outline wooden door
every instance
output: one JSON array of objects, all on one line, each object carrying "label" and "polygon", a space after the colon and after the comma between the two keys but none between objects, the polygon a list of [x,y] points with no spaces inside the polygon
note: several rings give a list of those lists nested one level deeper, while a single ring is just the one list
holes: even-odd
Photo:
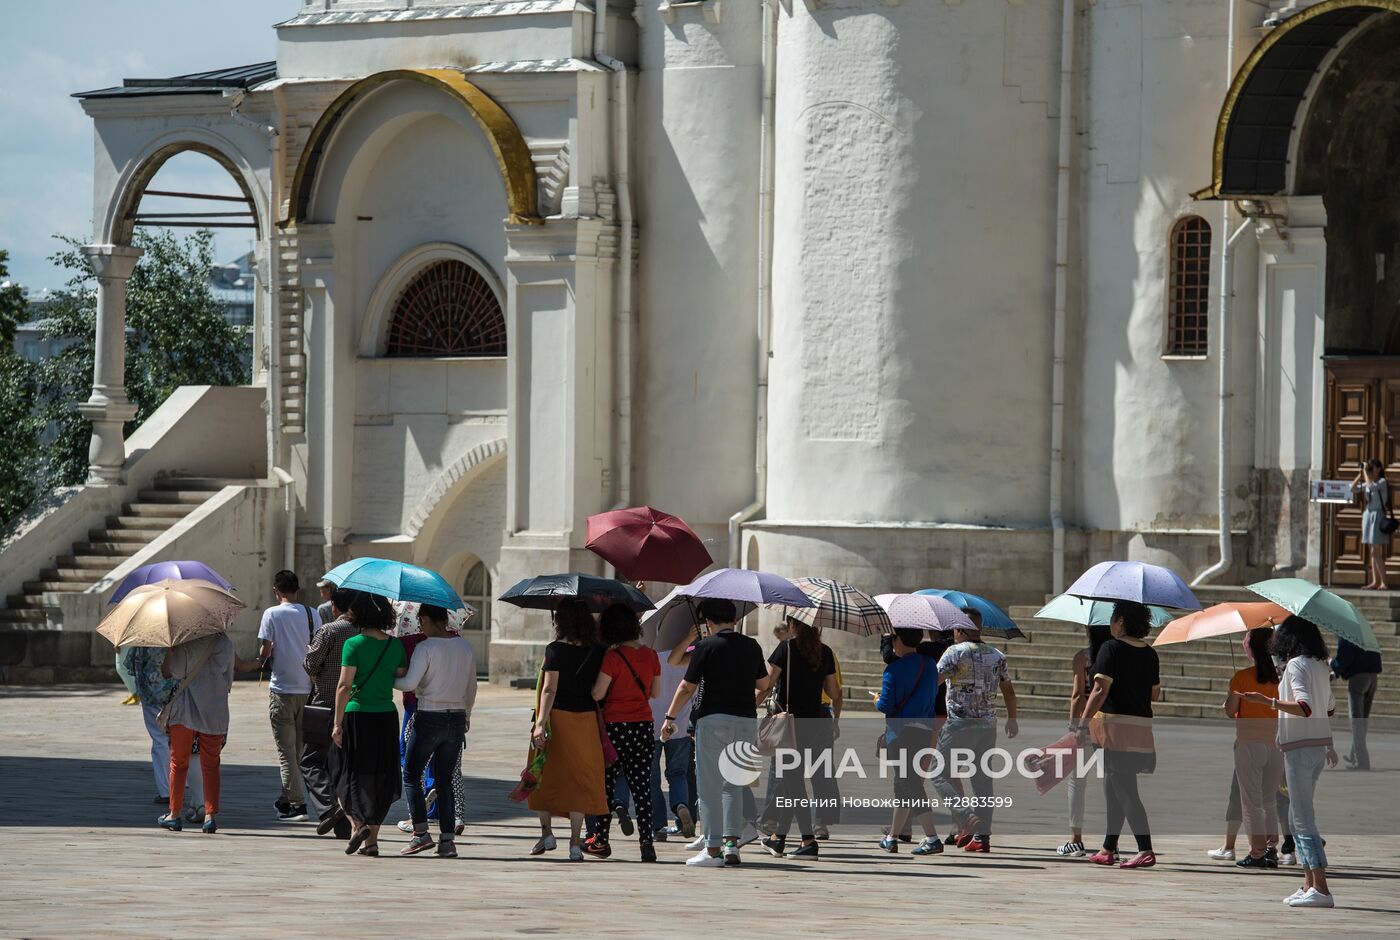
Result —
[{"label": "wooden door", "polygon": [[[1326,363],[1327,379],[1327,415],[1324,478],[1337,480],[1354,478],[1365,461],[1375,456],[1384,462],[1392,486],[1400,485],[1400,358],[1380,357],[1328,359]],[[1346,506],[1324,506],[1324,549],[1328,583],[1339,586],[1361,586],[1367,580],[1361,535],[1362,502],[1358,500]],[[1392,553],[1387,562],[1388,574],[1400,574],[1400,553]]]}]

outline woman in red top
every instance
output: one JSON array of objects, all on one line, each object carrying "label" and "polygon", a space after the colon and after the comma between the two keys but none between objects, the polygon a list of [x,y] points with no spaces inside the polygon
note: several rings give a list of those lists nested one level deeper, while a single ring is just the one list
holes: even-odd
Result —
[{"label": "woman in red top", "polygon": [[[638,820],[650,820],[652,812],[650,802],[654,741],[653,717],[649,701],[659,695],[661,666],[656,651],[640,644],[641,627],[635,612],[622,605],[614,605],[602,613],[600,620],[601,638],[608,648],[592,691],[594,699],[600,703],[608,736],[618,753],[618,760],[605,771],[605,791],[608,806],[612,806],[619,772],[624,773],[635,803]],[[599,816],[596,834],[585,849],[601,859],[610,856],[609,834],[612,815]],[[650,825],[641,825],[638,837],[642,861],[656,861]]]}]

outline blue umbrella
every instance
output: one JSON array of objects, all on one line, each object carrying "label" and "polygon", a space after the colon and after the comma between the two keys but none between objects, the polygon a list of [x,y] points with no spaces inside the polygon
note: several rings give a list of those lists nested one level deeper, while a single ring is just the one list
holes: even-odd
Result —
[{"label": "blue umbrella", "polygon": [[648,598],[633,586],[617,580],[579,573],[566,573],[538,576],[522,580],[501,595],[499,600],[527,609],[555,609],[561,601],[578,600],[584,602],[592,612],[599,613],[614,604],[622,604],[636,611],[650,610],[654,606]]},{"label": "blue umbrella", "polygon": [[442,576],[431,570],[403,562],[369,557],[353,559],[334,568],[324,575],[324,579],[342,588],[378,594],[391,600],[410,601],[440,606],[452,611],[464,606],[458,594]]},{"label": "blue umbrella", "polygon": [[187,560],[157,562],[138,568],[125,578],[109,600],[110,605],[118,603],[133,589],[140,586],[157,583],[164,580],[177,580],[198,579],[211,582],[226,590],[232,590],[232,584],[215,570],[203,562]]},{"label": "blue umbrella", "polygon": [[[1047,619],[1087,625],[1107,625],[1111,622],[1114,605],[1114,601],[1085,599],[1068,594],[1061,594],[1052,599],[1035,613],[1035,619]],[[1173,614],[1162,607],[1148,605],[1150,624],[1153,628],[1163,626],[1173,620]]]},{"label": "blue umbrella", "polygon": [[1126,600],[1146,605],[1188,610],[1199,610],[1203,607],[1186,584],[1176,573],[1164,567],[1147,563],[1126,561],[1106,561],[1095,565],[1074,582],[1066,593],[1079,597],[1102,600]]},{"label": "blue umbrella", "polygon": [[1002,608],[986,598],[973,594],[953,590],[935,589],[925,589],[914,592],[915,594],[941,597],[963,610],[976,610],[982,618],[982,631],[988,633],[1010,638],[1025,637],[1016,624]]}]

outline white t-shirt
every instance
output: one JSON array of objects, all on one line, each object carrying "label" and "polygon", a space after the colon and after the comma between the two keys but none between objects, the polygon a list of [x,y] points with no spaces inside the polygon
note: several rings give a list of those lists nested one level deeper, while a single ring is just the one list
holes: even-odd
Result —
[{"label": "white t-shirt", "polygon": [[[259,640],[271,640],[273,644],[270,690],[279,694],[310,694],[313,685],[303,666],[312,634],[321,626],[320,619],[315,610],[299,604],[284,603],[268,609],[263,614],[258,634]],[[308,610],[311,618],[308,626]]]},{"label": "white t-shirt", "polygon": [[1284,751],[1310,746],[1332,747],[1330,714],[1335,711],[1336,704],[1330,683],[1330,670],[1327,662],[1302,655],[1289,660],[1282,673],[1278,694],[1281,700],[1307,703],[1311,714],[1305,717],[1279,711],[1277,742]]},{"label": "white t-shirt", "polygon": [[431,637],[422,641],[414,648],[405,676],[395,679],[394,685],[397,690],[416,693],[418,711],[466,711],[469,716],[477,694],[478,683],[473,651],[469,641],[455,637]]}]

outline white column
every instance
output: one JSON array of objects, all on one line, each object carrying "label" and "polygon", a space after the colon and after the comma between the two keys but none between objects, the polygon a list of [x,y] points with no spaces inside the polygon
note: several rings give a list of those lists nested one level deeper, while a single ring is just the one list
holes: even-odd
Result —
[{"label": "white column", "polygon": [[138,408],[127,399],[124,383],[125,357],[125,310],[127,281],[142,253],[140,249],[123,245],[85,245],[80,250],[90,261],[98,281],[93,388],[89,400],[77,407],[80,413],[92,423],[93,431],[90,447],[88,483],[102,485],[122,482],[122,472],[125,456],[123,425],[135,415]]}]

